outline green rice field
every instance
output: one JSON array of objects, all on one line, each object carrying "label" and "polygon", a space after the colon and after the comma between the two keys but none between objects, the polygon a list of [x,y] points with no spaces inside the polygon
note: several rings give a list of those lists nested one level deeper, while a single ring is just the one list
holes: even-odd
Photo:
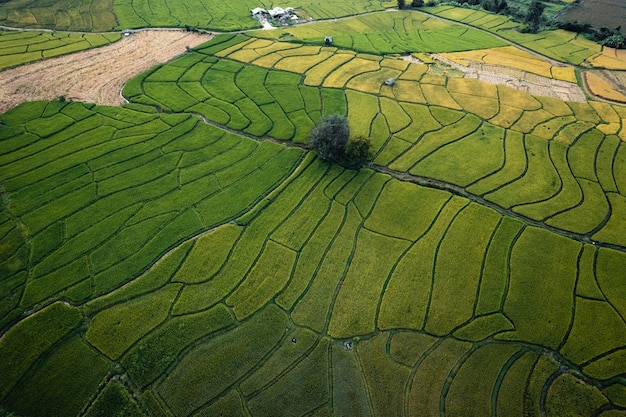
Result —
[{"label": "green rice field", "polygon": [[[128,81],[121,92],[128,102],[119,108],[64,100],[26,102],[0,116],[0,415],[15,416],[549,416],[626,417],[626,292],[623,282],[626,277],[626,106],[596,101],[566,102],[468,78],[445,66],[405,60],[395,54],[499,47],[503,43],[489,34],[413,12],[383,12],[346,19],[332,46],[323,46],[318,38],[339,25],[325,22],[260,33],[224,34]],[[371,138],[371,162],[358,170],[323,162],[307,145],[309,130],[330,113],[346,116],[352,134]],[[160,23],[159,8],[139,13],[148,25]],[[357,14],[379,5],[356,2],[349,13]],[[468,13],[471,9],[429,8],[439,14]]]},{"label": "green rice field", "polygon": [[116,33],[104,34],[68,34],[31,31],[27,32],[15,31],[0,31],[0,70],[32,62],[96,47],[107,45],[120,39],[121,35]]}]

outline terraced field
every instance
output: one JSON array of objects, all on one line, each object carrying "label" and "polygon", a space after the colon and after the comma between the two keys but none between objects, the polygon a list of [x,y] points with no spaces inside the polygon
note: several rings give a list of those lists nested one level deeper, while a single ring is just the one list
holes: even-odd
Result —
[{"label": "terraced field", "polygon": [[[626,277],[626,107],[594,101],[568,102],[467,78],[438,64],[420,64],[379,53],[397,41],[377,33],[377,53],[232,34],[219,36],[172,61],[157,66],[128,81],[122,93],[131,103],[118,107],[57,100],[28,102],[0,115],[0,296],[0,411],[18,415],[333,416],[626,416],[626,308],[623,281]],[[347,115],[353,134],[372,138],[373,162],[355,171],[324,163],[305,147],[308,131],[325,114]],[[353,20],[366,27],[373,18],[449,27],[448,23],[413,18],[421,14],[387,12]],[[345,38],[358,39],[356,25]],[[319,26],[301,26],[303,33]]]},{"label": "terraced field", "polygon": [[101,46],[110,44],[120,39],[121,35],[112,33],[104,35],[96,34],[85,34],[81,35],[67,34],[61,34],[42,32],[22,32],[0,31],[0,70],[31,62]]},{"label": "terraced field", "polygon": [[528,33],[522,33],[515,29],[522,28],[521,24],[513,21],[509,16],[497,15],[480,10],[467,9],[450,6],[427,7],[424,10],[435,15],[482,29],[495,34],[540,54],[558,61],[575,65],[579,65],[602,49],[599,45],[586,39],[581,35],[562,30],[544,31],[536,34]]},{"label": "terraced field", "polygon": [[12,0],[3,2],[0,11],[0,25],[12,27],[37,28],[94,32],[102,32],[114,30],[117,26],[116,17],[113,8],[115,0],[83,0],[79,1],[67,0],[59,0],[52,2],[43,2],[39,0]]},{"label": "terraced field", "polygon": [[173,2],[162,0],[92,0],[43,2],[39,0],[11,0],[4,2],[0,12],[0,25],[12,27],[40,28],[95,32],[148,27],[183,27],[188,26],[205,29],[225,31],[231,31],[256,28],[260,27],[259,22],[251,17],[250,11],[257,7],[269,9],[277,6],[298,8],[297,12],[302,18],[327,19],[383,10],[381,2],[376,0],[359,0],[347,3],[340,3],[328,1],[301,1],[296,4],[261,2],[249,0],[227,3],[218,1],[180,0]]}]

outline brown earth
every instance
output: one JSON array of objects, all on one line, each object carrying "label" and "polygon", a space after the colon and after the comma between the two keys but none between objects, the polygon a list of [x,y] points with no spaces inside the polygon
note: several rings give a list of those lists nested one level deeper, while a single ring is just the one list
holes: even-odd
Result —
[{"label": "brown earth", "polygon": [[125,37],[111,45],[46,60],[0,72],[0,114],[26,101],[57,99],[63,95],[66,99],[108,105],[122,105],[124,101],[120,94],[121,88],[128,79],[160,63],[166,62],[185,52],[186,46],[193,47],[211,39],[213,35],[203,35],[173,30],[144,30]]}]

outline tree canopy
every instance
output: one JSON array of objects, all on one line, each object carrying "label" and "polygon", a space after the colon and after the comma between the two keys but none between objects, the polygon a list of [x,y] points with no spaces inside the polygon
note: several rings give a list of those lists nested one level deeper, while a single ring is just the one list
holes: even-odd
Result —
[{"label": "tree canopy", "polygon": [[323,117],[319,124],[313,127],[309,135],[309,144],[318,154],[324,160],[335,162],[342,162],[344,154],[345,147],[348,142],[350,135],[350,131],[347,119],[340,114],[327,115]]}]

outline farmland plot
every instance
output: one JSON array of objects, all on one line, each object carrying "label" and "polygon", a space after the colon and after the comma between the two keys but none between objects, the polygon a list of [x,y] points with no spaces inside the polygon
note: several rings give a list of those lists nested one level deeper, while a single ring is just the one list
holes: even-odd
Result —
[{"label": "farmland plot", "polygon": [[[568,103],[434,71],[430,67],[378,55],[224,34],[180,58],[147,71],[125,85],[126,107],[109,107],[61,101],[26,103],[0,116],[0,180],[3,195],[0,222],[0,329],[0,408],[19,415],[96,415],[109,408],[128,415],[329,415],[412,416],[623,415],[626,332],[624,295],[626,197],[624,107],[602,103]],[[346,114],[354,132],[372,137],[374,162],[358,171],[327,164],[300,146],[309,128],[324,114]],[[382,85],[390,75],[398,80],[394,86]]]},{"label": "farmland plot", "polygon": [[75,34],[61,34],[41,32],[22,32],[0,31],[0,71],[4,69],[31,62],[101,46],[107,45],[120,39],[120,34],[85,34],[81,35]]},{"label": "farmland plot", "polygon": [[[330,104],[327,92],[333,91],[347,106],[347,115],[355,133],[372,137],[374,164],[386,166],[396,172],[441,181],[463,187],[491,203],[532,220],[600,240],[612,236],[606,243],[622,245],[623,241],[607,231],[615,226],[615,222],[606,223],[607,216],[621,218],[622,205],[608,198],[613,188],[602,188],[595,171],[603,171],[604,183],[613,183],[621,174],[595,162],[601,132],[609,125],[620,126],[619,106],[566,103],[550,98],[540,98],[502,86],[489,85],[473,79],[449,78],[429,75],[428,67],[390,58],[344,53],[332,48],[289,47],[285,42],[269,43],[240,36],[229,35],[216,38],[203,49],[143,75],[131,83],[125,91],[132,102],[147,104],[158,103],[160,108],[175,112],[186,111],[197,112],[217,123],[255,135],[302,143],[310,126],[323,115]],[[268,71],[253,64],[271,55],[274,67],[293,56],[325,56],[333,51],[338,52],[299,75],[288,65],[282,65],[283,70]],[[442,84],[449,99],[443,102],[440,94],[430,94],[428,87]],[[383,82],[391,72],[399,79],[393,87],[383,86]],[[204,54],[207,50],[226,58],[237,58],[241,63]],[[253,51],[251,66],[240,51]],[[416,77],[415,67],[424,69]]]},{"label": "farmland plot", "polygon": [[15,0],[8,2],[4,2],[0,11],[0,25],[14,27],[37,28],[93,32],[102,32],[114,30],[117,25],[114,9],[114,0],[82,0],[78,2],[70,0],[62,0],[51,3],[34,0]]},{"label": "farmland plot", "polygon": [[[118,363],[133,384],[114,386],[126,408],[144,407],[151,413],[169,412],[180,416],[248,409],[254,415],[292,415],[325,411],[359,410],[383,416],[391,409],[411,416],[442,410],[443,415],[456,415],[469,407],[479,414],[507,415],[553,409],[579,385],[588,401],[568,405],[574,414],[614,408],[623,386],[614,381],[624,362],[613,354],[626,343],[626,326],[620,316],[619,272],[626,262],[623,251],[594,246],[533,226],[446,191],[409,184],[369,170],[351,171],[325,164],[311,154],[266,142],[258,143],[202,124],[193,116],[143,113],[137,110],[91,106],[74,107],[60,102],[36,102],[2,115],[4,143],[24,144],[3,153],[1,176],[11,198],[4,212],[12,215],[9,225],[18,219],[32,238],[31,272],[15,284],[15,312],[37,305],[50,305],[10,328],[0,343],[3,357],[21,356],[19,361],[4,362],[2,405],[23,414],[41,414],[45,404],[65,415],[100,405],[89,400]],[[17,348],[43,328],[51,332],[48,344],[35,344],[27,351]],[[67,360],[79,356],[87,372],[70,378],[58,369],[73,369]],[[470,131],[480,121],[459,119]],[[89,323],[76,335],[76,329],[86,317]],[[597,319],[592,323],[585,319],[593,311]],[[543,385],[553,394],[542,398]],[[70,125],[62,122],[67,118],[80,119]],[[23,274],[18,266],[11,276]]]}]

